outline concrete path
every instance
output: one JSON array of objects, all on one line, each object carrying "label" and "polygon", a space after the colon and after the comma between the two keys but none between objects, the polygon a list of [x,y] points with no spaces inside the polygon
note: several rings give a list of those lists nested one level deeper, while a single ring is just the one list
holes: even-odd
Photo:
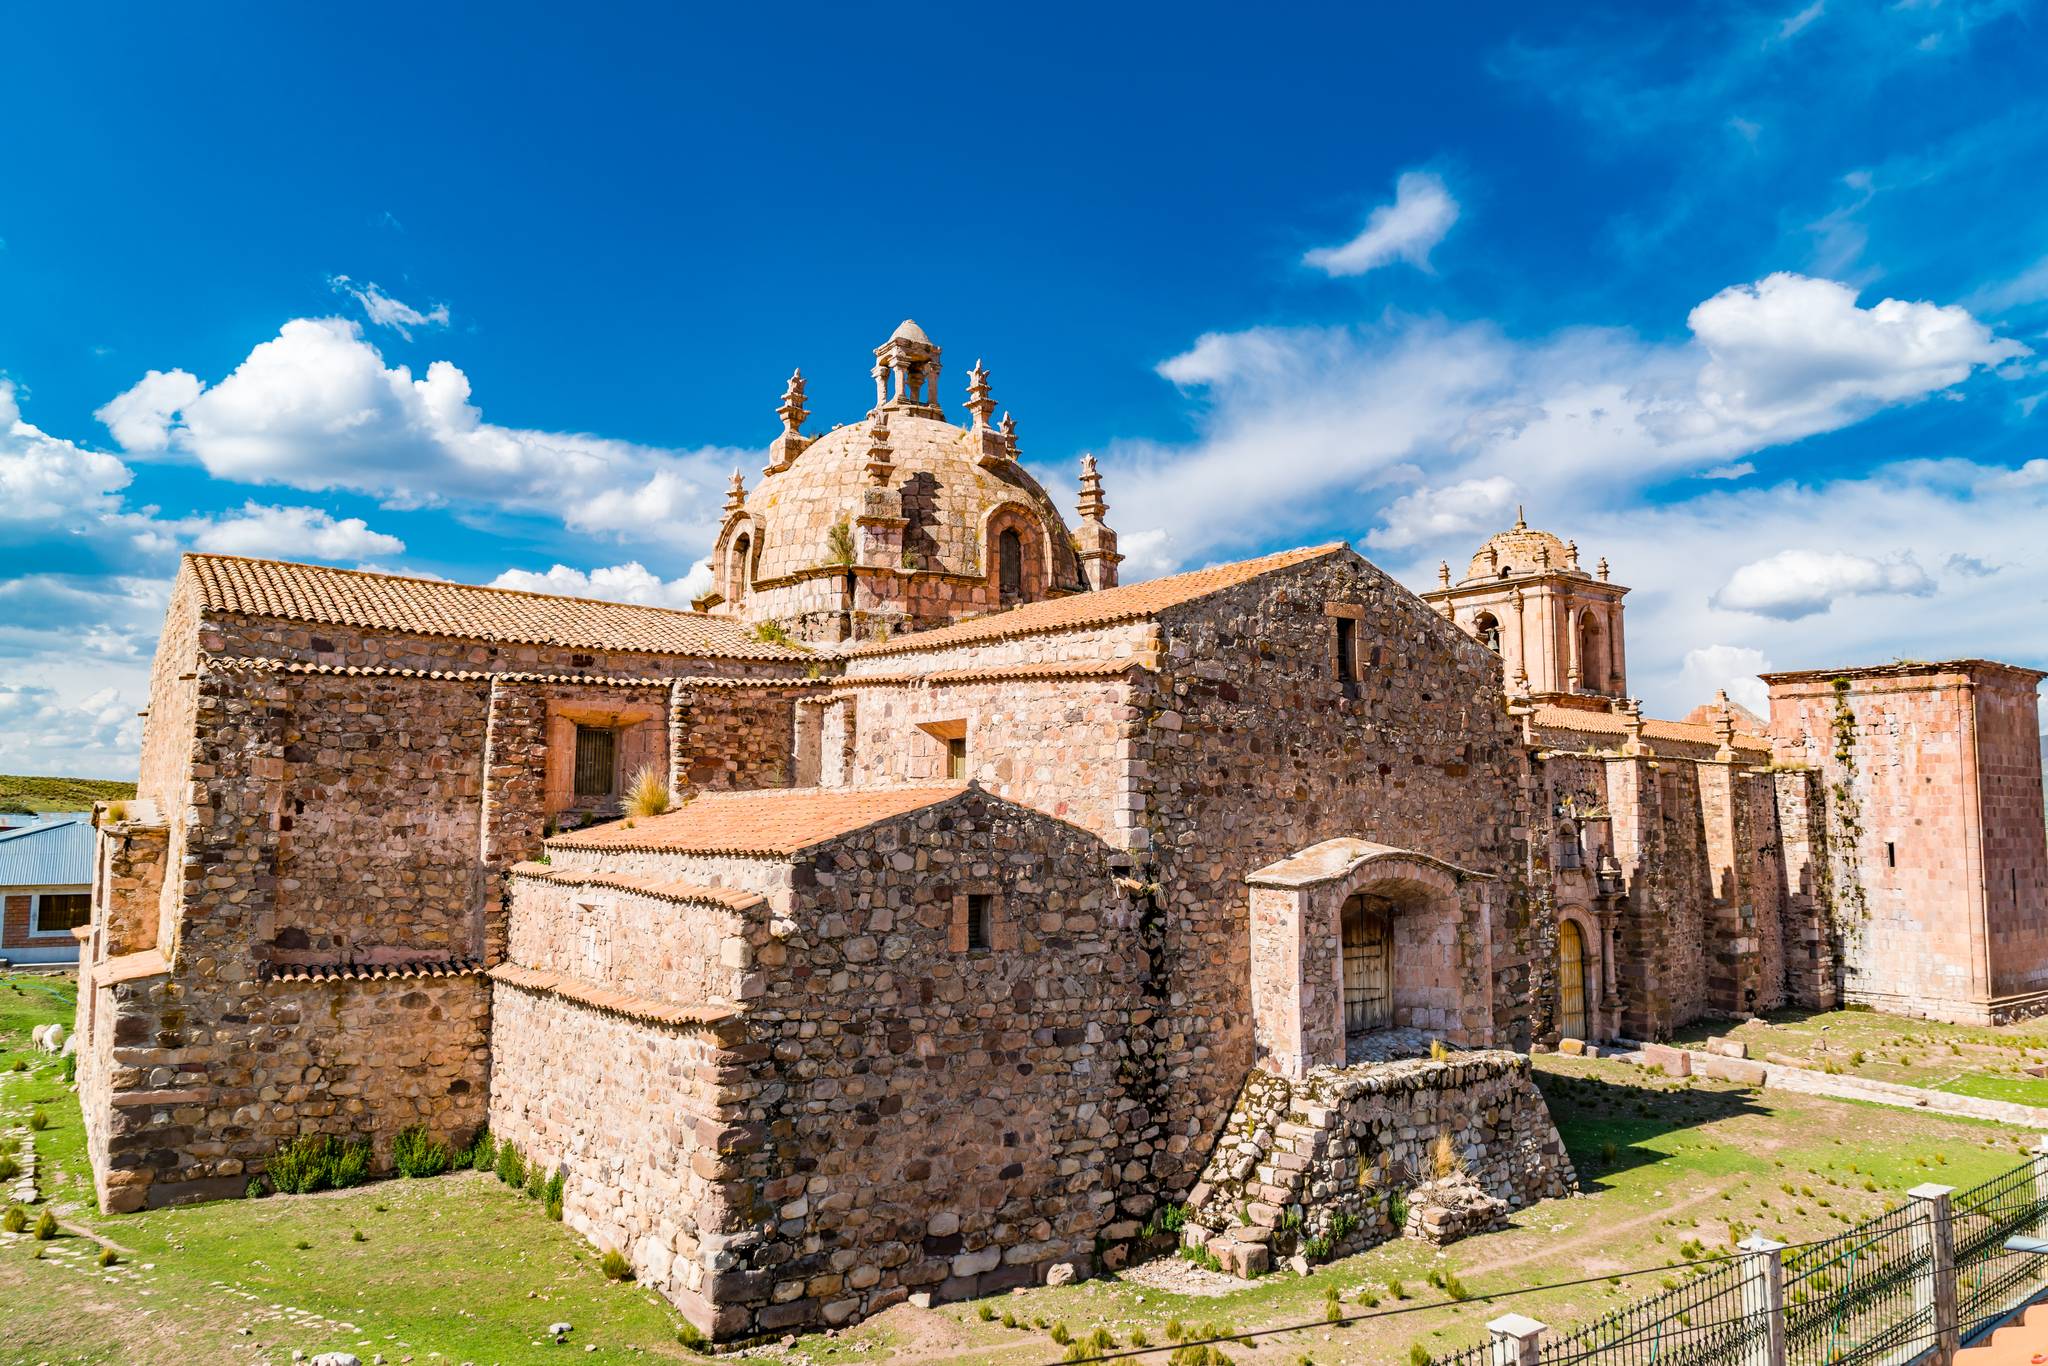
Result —
[{"label": "concrete path", "polygon": [[1673,1055],[1684,1055],[1692,1073],[1709,1076],[1739,1072],[1722,1079],[1747,1081],[1760,1072],[1762,1087],[1924,1110],[2048,1131],[2048,1109],[1826,1072],[1775,1062],[1730,1059],[1717,1054],[1660,1045],[1644,1045],[1624,1040],[1599,1052],[1641,1065],[1662,1063]]}]

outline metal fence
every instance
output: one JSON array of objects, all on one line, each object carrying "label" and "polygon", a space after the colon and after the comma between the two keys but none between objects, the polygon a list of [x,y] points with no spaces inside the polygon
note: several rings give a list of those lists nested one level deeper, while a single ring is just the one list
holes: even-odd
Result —
[{"label": "metal fence", "polygon": [[1790,1248],[1763,1238],[1746,1239],[1732,1256],[1681,1270],[1683,1280],[1665,1292],[1621,1307],[1569,1331],[1554,1333],[1533,1319],[1511,1314],[1488,1324],[1493,1340],[1444,1359],[1447,1366],[1559,1366],[1593,1362],[1624,1366],[1896,1366],[1923,1361],[1945,1364],[1958,1345],[1995,1324],[2048,1287],[2048,1255],[2006,1247],[2010,1238],[2048,1233],[2048,1138],[2020,1166],[1962,1192],[1935,1185],[1916,1187],[1903,1205],[1827,1239]]}]

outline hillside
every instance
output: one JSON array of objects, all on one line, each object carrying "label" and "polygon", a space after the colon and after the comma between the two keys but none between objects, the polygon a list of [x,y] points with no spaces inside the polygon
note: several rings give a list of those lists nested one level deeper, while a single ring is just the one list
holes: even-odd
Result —
[{"label": "hillside", "polygon": [[0,775],[0,812],[54,812],[87,810],[98,800],[134,798],[137,786],[132,782],[61,777],[43,777]]}]

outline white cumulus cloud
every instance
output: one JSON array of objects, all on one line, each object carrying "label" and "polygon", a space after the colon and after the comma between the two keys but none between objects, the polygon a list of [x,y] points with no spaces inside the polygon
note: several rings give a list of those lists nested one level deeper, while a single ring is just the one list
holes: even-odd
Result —
[{"label": "white cumulus cloud", "polygon": [[1687,650],[1678,675],[1682,696],[1694,705],[1711,701],[1717,692],[1725,690],[1731,699],[1761,718],[1768,719],[1768,692],[1758,675],[1771,669],[1771,662],[1761,650],[1743,646],[1716,644]]},{"label": "white cumulus cloud", "polygon": [[688,609],[693,599],[709,590],[713,578],[709,559],[701,559],[681,578],[666,581],[637,561],[585,571],[556,563],[545,574],[511,568],[492,581],[491,586],[540,593]]},{"label": "white cumulus cloud", "polygon": [[1334,277],[1357,276],[1400,259],[1422,270],[1430,270],[1429,254],[1459,218],[1460,206],[1436,174],[1413,170],[1398,177],[1394,202],[1373,208],[1365,227],[1356,237],[1338,246],[1314,248],[1305,254],[1302,262]]},{"label": "white cumulus cloud", "polygon": [[1375,549],[1397,549],[1444,536],[1495,531],[1513,503],[1515,484],[1505,475],[1459,481],[1441,488],[1423,488],[1395,499],[1382,513],[1382,525],[1369,534],[1366,542]]},{"label": "white cumulus cloud", "polygon": [[95,411],[94,417],[108,427],[122,449],[136,453],[161,451],[169,444],[169,430],[176,414],[198,397],[204,386],[201,381],[184,370],[164,371],[150,370],[142,380]]},{"label": "white cumulus cloud", "polygon": [[1711,601],[1719,608],[1790,620],[1825,612],[1839,598],[1880,594],[1927,595],[1935,592],[1935,581],[1906,553],[1879,559],[1842,551],[1790,549],[1738,567]]},{"label": "white cumulus cloud", "polygon": [[[389,366],[354,321],[329,318],[292,320],[254,349],[230,374],[183,403],[165,429],[171,449],[195,458],[215,478],[312,490],[345,489],[370,494],[398,507],[460,502],[556,517],[573,530],[620,535],[710,539],[734,453],[722,450],[673,451],[584,434],[526,430],[488,423],[472,401],[470,380],[447,361],[434,361],[418,379],[407,365]],[[132,407],[152,412],[139,396]],[[134,389],[108,407],[127,403]]]},{"label": "white cumulus cloud", "polygon": [[326,560],[362,560],[372,556],[403,553],[405,546],[400,538],[372,530],[361,517],[336,518],[324,510],[309,507],[263,505],[250,501],[239,512],[216,519],[189,519],[177,525],[188,533],[194,548],[217,553],[256,557],[312,558]]},{"label": "white cumulus cloud", "polygon": [[0,377],[0,523],[37,524],[48,530],[57,525],[72,531],[78,518],[99,518],[116,512],[120,505],[119,493],[132,481],[132,474],[118,458],[48,435],[21,417],[15,386]]}]

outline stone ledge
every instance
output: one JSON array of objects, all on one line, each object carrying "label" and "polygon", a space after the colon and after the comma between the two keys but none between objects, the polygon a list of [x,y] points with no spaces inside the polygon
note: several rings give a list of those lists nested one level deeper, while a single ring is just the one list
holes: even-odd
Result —
[{"label": "stone ledge", "polygon": [[681,904],[697,904],[742,911],[765,904],[765,898],[756,893],[740,889],[713,887],[620,874],[600,874],[561,869],[539,862],[523,862],[512,865],[508,874],[569,887],[597,887],[637,894]]},{"label": "stone ledge", "polygon": [[489,970],[486,975],[494,982],[537,994],[552,996],[596,1010],[678,1028],[716,1026],[736,1019],[741,1011],[731,1006],[706,1004],[690,1006],[674,1005],[635,995],[616,991],[564,974],[540,971],[508,963]]}]

